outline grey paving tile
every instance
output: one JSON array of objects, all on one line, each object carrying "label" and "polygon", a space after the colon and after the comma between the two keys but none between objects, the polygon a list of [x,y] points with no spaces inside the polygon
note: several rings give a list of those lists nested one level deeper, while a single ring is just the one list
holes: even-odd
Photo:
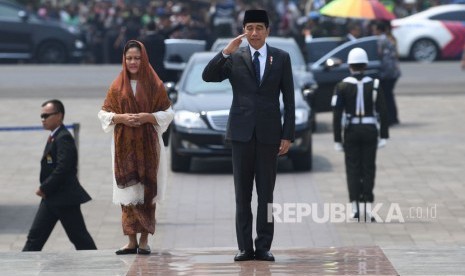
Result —
[{"label": "grey paving tile", "polygon": [[[403,84],[404,79],[399,82],[397,98],[402,121],[401,125],[391,129],[391,137],[386,148],[379,151],[377,177],[375,189],[376,201],[385,204],[398,203],[403,215],[407,216],[411,207],[424,210],[433,205],[437,205],[437,217],[433,219],[413,217],[407,218],[405,223],[381,223],[374,225],[351,223],[331,223],[319,224],[307,218],[302,223],[277,225],[274,246],[281,248],[328,246],[387,245],[391,246],[408,245],[407,249],[418,246],[460,246],[465,244],[465,220],[463,216],[465,189],[463,182],[463,169],[465,165],[465,125],[457,123],[457,118],[462,118],[465,95],[461,93],[440,97],[433,94],[402,94],[414,88]],[[205,170],[198,162],[193,173],[169,175],[170,182],[166,201],[157,207],[157,234],[149,240],[153,248],[166,249],[193,247],[225,247],[234,249],[236,245],[234,225],[234,197],[232,175],[227,162],[215,166],[220,172]],[[68,122],[78,121],[82,124],[80,151],[80,180],[95,200],[82,207],[90,231],[100,249],[112,251],[127,242],[121,232],[120,209],[111,203],[110,137],[101,131],[96,115],[102,103],[107,83],[95,87],[96,91],[102,91],[102,96],[84,97],[64,97]],[[2,169],[0,176],[0,252],[18,252],[22,247],[39,201],[34,194],[39,172],[38,163],[47,133],[42,131],[23,133],[0,133],[0,165]],[[318,114],[319,130],[314,136],[314,170],[310,173],[279,173],[275,196],[279,202],[324,203],[346,203],[348,199],[343,160],[343,156],[332,149],[331,114]],[[26,111],[23,116],[18,116],[7,109],[0,109],[1,125],[37,125],[39,108],[45,98],[37,96],[29,98],[2,98],[3,106],[20,106]],[[44,253],[75,252],[61,226],[57,225],[44,249]],[[402,257],[402,250],[393,250],[389,257]],[[5,70],[0,67],[1,75],[10,74],[12,69]],[[381,209],[380,213],[384,218],[389,210]],[[424,254],[431,253],[435,250],[426,248]],[[460,250],[452,251],[453,254],[463,254]],[[445,107],[436,111],[435,106]],[[452,268],[444,272],[453,272]],[[430,116],[433,109],[435,116]],[[409,265],[401,262],[400,266]]]}]

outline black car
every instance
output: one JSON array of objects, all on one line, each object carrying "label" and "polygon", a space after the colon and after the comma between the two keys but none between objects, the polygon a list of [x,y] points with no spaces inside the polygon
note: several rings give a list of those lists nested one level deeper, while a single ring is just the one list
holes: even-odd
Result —
[{"label": "black car", "polygon": [[332,50],[345,42],[343,37],[319,37],[311,39],[308,43],[307,41],[305,45],[305,50],[307,63],[313,63]]},{"label": "black car", "polygon": [[[304,97],[308,102],[310,104],[314,97],[314,92],[318,86],[313,76],[298,44],[293,38],[287,38],[270,36],[266,38],[266,43],[273,47],[286,51],[290,56],[294,79],[296,83],[295,87],[303,88],[301,92],[304,93]],[[212,45],[210,50],[217,53],[226,47],[227,45],[233,38],[218,38]],[[311,121],[315,122],[315,111],[311,108]],[[241,47],[248,45],[247,39],[243,39],[242,42]],[[312,122],[312,131],[315,131],[315,124]]]},{"label": "black car", "polygon": [[169,39],[165,39],[164,41],[166,49],[165,56],[164,65],[167,72],[167,78],[163,81],[172,82],[177,82],[189,59],[192,54],[196,52],[202,52],[206,50],[206,41],[202,40],[186,39],[176,39],[173,38]]},{"label": "black car", "polygon": [[[170,139],[171,155],[171,167],[173,171],[180,172],[189,170],[192,157],[198,157],[231,156],[231,149],[225,138],[230,106],[232,102],[232,88],[228,80],[218,83],[207,83],[202,80],[202,73],[206,65],[217,54],[214,52],[194,53],[185,68],[179,82],[174,89],[168,91],[172,99],[176,99],[174,105],[175,117],[171,125]],[[288,156],[291,160],[296,170],[310,170],[312,166],[312,131],[311,110],[304,98],[296,80],[295,81],[295,114],[296,119],[295,140],[290,149]]]},{"label": "black car", "polygon": [[78,61],[84,56],[85,50],[85,45],[80,38],[79,31],[75,28],[53,20],[44,20],[33,14],[28,12],[24,7],[14,2],[5,0],[0,0],[0,60],[32,60],[41,63],[63,63],[71,61]]},{"label": "black car", "polygon": [[376,78],[381,65],[377,47],[377,36],[370,36],[347,42],[333,49],[313,63],[311,64],[310,69],[318,85],[313,95],[313,98],[310,103],[311,107],[317,112],[326,112],[332,110],[330,103],[334,90],[335,85],[346,77],[350,75],[349,67],[347,63],[347,57],[350,50],[357,47],[364,49],[367,53],[369,61],[366,71],[366,74]]},{"label": "black car", "polygon": [[[278,48],[285,51],[290,54],[291,63],[293,71],[293,75],[299,87],[303,87],[305,86],[312,91],[316,89],[317,85],[313,76],[309,69],[301,50],[296,41],[292,38],[287,38],[270,36],[266,38],[266,43],[273,47]],[[226,47],[227,45],[233,38],[218,38],[212,45],[210,50],[217,53]],[[248,45],[247,40],[243,38],[242,42],[241,47]]]},{"label": "black car", "polygon": [[[298,87],[305,87],[304,92],[305,98],[311,107],[312,126],[314,131],[316,128],[316,113],[321,112],[327,112],[332,110],[330,103],[333,93],[335,85],[346,77],[350,75],[349,67],[346,62],[349,51],[356,47],[361,47],[367,51],[369,62],[366,73],[371,76],[376,77],[379,71],[380,65],[380,61],[377,51],[377,36],[371,36],[358,39],[354,41],[343,42],[343,39],[339,37],[317,38],[306,44],[307,57],[308,65],[305,61],[301,51],[294,39],[290,38],[268,37],[266,41],[270,45],[287,51],[290,55],[293,68],[293,74],[298,83]],[[212,51],[217,52],[224,48],[231,39],[223,39],[216,40],[212,47]],[[246,39],[241,46],[247,45]]]}]

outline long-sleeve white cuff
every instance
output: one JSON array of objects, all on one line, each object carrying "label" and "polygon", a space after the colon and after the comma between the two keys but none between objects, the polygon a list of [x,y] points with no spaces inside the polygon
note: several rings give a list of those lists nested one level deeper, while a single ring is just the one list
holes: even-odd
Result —
[{"label": "long-sleeve white cuff", "polygon": [[102,128],[104,132],[108,133],[112,131],[113,131],[115,125],[111,123],[114,115],[116,114],[112,112],[103,111],[105,110],[100,110],[98,113],[98,117],[101,123]]},{"label": "long-sleeve white cuff", "polygon": [[174,112],[171,106],[169,108],[163,111],[159,111],[154,113],[153,114],[158,124],[156,127],[157,129],[160,133],[164,133],[168,128],[171,122],[174,118]]}]

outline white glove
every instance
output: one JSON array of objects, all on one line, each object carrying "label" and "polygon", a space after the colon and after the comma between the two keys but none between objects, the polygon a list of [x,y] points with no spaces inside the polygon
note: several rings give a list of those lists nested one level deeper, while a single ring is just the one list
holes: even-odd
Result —
[{"label": "white glove", "polygon": [[385,147],[387,143],[387,139],[380,139],[378,142],[378,143],[377,147],[380,148],[381,148]]},{"label": "white glove", "polygon": [[344,151],[342,143],[338,142],[335,142],[334,145],[334,149],[337,151],[342,152]]}]

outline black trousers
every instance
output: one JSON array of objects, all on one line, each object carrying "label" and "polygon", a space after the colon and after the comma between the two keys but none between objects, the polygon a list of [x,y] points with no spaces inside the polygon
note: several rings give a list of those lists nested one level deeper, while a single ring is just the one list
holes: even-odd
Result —
[{"label": "black trousers", "polygon": [[391,125],[399,123],[397,107],[394,94],[394,88],[396,83],[398,79],[397,78],[393,78],[391,79],[384,79],[380,80],[380,86],[383,90],[385,97],[386,105],[388,113],[388,124]]},{"label": "black trousers", "polygon": [[77,250],[88,250],[97,249],[95,244],[87,229],[81,212],[80,205],[64,206],[51,206],[47,204],[42,200],[28,235],[23,251],[41,251],[57,222],[59,220],[64,228],[70,240],[74,245]]},{"label": "black trousers", "polygon": [[374,196],[373,192],[376,168],[376,160],[378,131],[376,125],[372,124],[352,124],[344,131],[344,144],[345,162],[349,196],[350,201],[357,201],[374,202]]},{"label": "black trousers", "polygon": [[239,250],[248,250],[253,251],[252,230],[253,219],[251,207],[252,194],[254,181],[256,182],[257,198],[258,205],[256,227],[257,236],[255,240],[255,245],[256,251],[270,251],[274,233],[274,222],[267,222],[268,214],[268,203],[273,203],[273,193],[275,184],[277,169],[277,156],[279,149],[279,145],[273,145],[260,143],[253,134],[252,140],[245,142],[232,141],[232,152],[236,205],[236,233]]}]

